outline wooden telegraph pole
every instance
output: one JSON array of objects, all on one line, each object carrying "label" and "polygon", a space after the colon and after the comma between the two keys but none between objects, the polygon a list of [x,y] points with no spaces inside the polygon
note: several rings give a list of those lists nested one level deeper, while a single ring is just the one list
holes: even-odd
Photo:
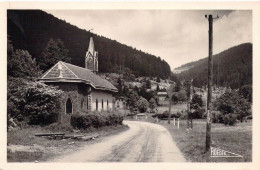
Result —
[{"label": "wooden telegraph pole", "polygon": [[167,93],[169,98],[169,107],[168,120],[168,124],[170,124],[171,115],[171,111],[172,99],[174,86],[173,85],[169,85],[171,86],[167,89]]},{"label": "wooden telegraph pole", "polygon": [[213,71],[212,53],[213,39],[213,19],[215,19],[219,18],[218,16],[215,18],[212,17],[212,15],[207,16],[207,15],[204,16],[208,19],[209,25],[209,49],[208,66],[208,87],[207,104],[207,117],[206,134],[206,152],[209,151],[211,143],[211,109],[212,89]]},{"label": "wooden telegraph pole", "polygon": [[187,82],[186,80],[186,84],[187,98],[187,128],[189,129],[191,128],[192,130],[193,126],[192,124],[191,109],[191,84],[192,80],[188,80]]}]

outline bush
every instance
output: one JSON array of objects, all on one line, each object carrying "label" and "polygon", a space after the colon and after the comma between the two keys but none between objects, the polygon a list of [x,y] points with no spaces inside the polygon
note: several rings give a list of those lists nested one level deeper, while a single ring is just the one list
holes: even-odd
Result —
[{"label": "bush", "polygon": [[219,99],[218,98],[214,104],[217,109],[224,115],[229,114],[233,114],[237,115],[237,118],[242,122],[244,117],[246,117],[252,114],[251,105],[252,104],[238,94],[240,93],[234,91],[230,91],[232,92],[228,92],[224,93]]},{"label": "bush", "polygon": [[200,119],[204,118],[205,109],[204,108],[200,108],[191,113],[192,120],[193,119]]},{"label": "bush", "polygon": [[58,98],[62,93],[62,91],[57,89],[56,87],[48,86],[42,83],[38,82],[33,82],[26,80],[18,78],[10,78],[8,81],[8,90],[7,105],[8,111],[7,109],[8,119],[12,118],[18,125],[22,122],[35,125],[47,125],[53,123],[57,120],[59,109],[59,102]]},{"label": "bush", "polygon": [[[170,112],[166,111],[165,111],[161,114],[156,114],[152,115],[153,118],[158,117],[160,119],[167,119],[168,117],[168,113]],[[171,114],[171,116],[169,117],[174,118],[179,118],[181,115],[182,114],[178,112],[176,113]]]},{"label": "bush", "polygon": [[137,106],[140,112],[142,113],[146,112],[147,108],[148,110],[149,104],[149,103],[145,98],[141,97],[140,98],[137,103]]},{"label": "bush", "polygon": [[99,128],[105,126],[112,126],[121,125],[123,120],[123,115],[117,112],[112,112],[114,113],[108,112],[91,112],[93,113],[76,114],[72,115],[71,118],[71,123],[72,127],[79,129],[83,129],[85,130],[91,128]]},{"label": "bush", "polygon": [[55,132],[60,132],[58,131],[67,132],[73,132],[73,128],[70,124],[56,123],[58,122],[51,124],[45,127],[46,130],[49,130]]},{"label": "bush", "polygon": [[29,124],[38,125],[47,125],[56,122],[58,117],[60,105],[59,104],[59,98],[63,91],[59,90],[55,87],[49,86],[43,83],[39,82],[28,82],[25,88],[25,95],[26,93],[24,100],[26,101],[23,110],[24,115],[28,118],[29,122],[28,121]]},{"label": "bush", "polygon": [[223,118],[224,120],[223,114],[219,111],[212,111],[212,122],[215,123],[223,123],[224,122]]},{"label": "bush", "polygon": [[231,125],[232,126],[236,124],[237,120],[237,115],[235,114],[226,114],[224,117],[224,124],[227,125]]}]

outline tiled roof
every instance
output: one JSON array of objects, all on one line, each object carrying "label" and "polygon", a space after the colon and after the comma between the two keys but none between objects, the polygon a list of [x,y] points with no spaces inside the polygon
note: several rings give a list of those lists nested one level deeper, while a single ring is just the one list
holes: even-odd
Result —
[{"label": "tiled roof", "polygon": [[99,76],[88,69],[77,66],[67,63],[60,61],[56,64],[43,75],[39,80],[43,81],[44,82],[83,82],[83,83],[91,85],[93,88],[103,90],[107,90],[111,91],[116,92],[118,91],[116,87],[114,87],[111,83],[104,79]]}]

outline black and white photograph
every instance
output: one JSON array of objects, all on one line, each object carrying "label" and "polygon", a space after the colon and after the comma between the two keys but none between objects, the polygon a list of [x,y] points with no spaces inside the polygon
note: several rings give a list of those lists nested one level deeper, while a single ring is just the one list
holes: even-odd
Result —
[{"label": "black and white photograph", "polygon": [[254,60],[260,57],[255,55],[255,42],[260,43],[255,37],[255,12],[252,4],[244,2],[250,6],[246,8],[226,7],[218,8],[211,5],[207,8],[190,8],[179,9],[151,8],[121,9],[117,7],[113,9],[87,7],[78,9],[71,7],[63,8],[48,7],[19,8],[15,6],[5,9],[6,33],[1,41],[5,44],[6,64],[1,66],[6,67],[6,94],[2,97],[5,101],[4,123],[6,134],[4,155],[7,165],[22,163],[36,164],[57,163],[94,163],[100,164],[107,163],[122,163],[171,163],[212,163],[216,166],[226,163],[241,163],[252,165],[260,155],[253,157],[259,148],[254,142],[260,136],[253,133],[259,133],[259,117],[255,106],[258,90],[256,90],[254,76],[258,75],[254,70]]}]

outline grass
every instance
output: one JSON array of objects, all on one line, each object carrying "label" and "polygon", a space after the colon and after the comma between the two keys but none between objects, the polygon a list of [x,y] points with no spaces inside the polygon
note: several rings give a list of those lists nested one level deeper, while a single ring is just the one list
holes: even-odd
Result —
[{"label": "grass", "polygon": [[[252,123],[251,121],[238,124],[234,126],[225,126],[224,124],[220,124],[212,123],[211,130],[211,136],[212,142],[211,146],[219,148],[233,153],[238,154],[244,156],[241,158],[218,158],[210,157],[210,153],[205,153],[206,127],[206,119],[193,120],[193,130],[187,131],[186,128],[186,120],[180,120],[180,127],[178,130],[176,126],[173,126],[173,120],[169,125],[166,120],[161,120],[157,123],[156,119],[152,118],[152,114],[148,114],[147,120],[144,116],[142,117],[138,117],[138,120],[134,115],[133,119],[129,117],[125,118],[127,119],[137,121],[144,121],[154,123],[160,124],[165,127],[169,131],[180,150],[185,157],[187,161],[194,162],[252,162]],[[172,113],[175,113],[180,110],[185,110],[188,106],[184,103],[182,104],[172,105]],[[162,106],[158,108],[158,113],[161,113],[169,109],[168,106]]]},{"label": "grass", "polygon": [[[186,110],[187,108],[187,104],[185,103],[182,103],[178,104],[172,105],[171,109],[171,113],[175,113],[180,112],[183,110]],[[168,111],[169,110],[169,106],[159,106],[158,108],[157,106],[158,113],[162,113],[167,110]]]},{"label": "grass", "polygon": [[91,132],[86,133],[78,132],[74,132],[69,128],[65,130],[66,134],[83,134],[87,135],[98,134],[99,136],[97,139],[89,141],[81,141],[73,139],[67,139],[57,140],[49,139],[45,137],[36,137],[34,133],[57,132],[61,132],[59,128],[55,129],[50,129],[50,127],[30,126],[21,129],[17,129],[13,131],[9,131],[7,134],[7,141],[8,145],[7,158],[8,162],[20,162],[45,161],[62,154],[73,152],[80,149],[82,147],[87,144],[93,143],[103,139],[103,137],[119,133],[128,129],[128,127],[124,125],[119,126],[103,127],[100,129],[96,129]]},{"label": "grass", "polygon": [[[211,146],[215,147],[234,153],[244,156],[241,158],[218,158],[210,157],[210,152],[205,153],[206,127],[206,120],[204,119],[193,120],[193,130],[187,131],[186,126],[186,120],[180,120],[180,127],[178,130],[176,126],[173,126],[173,120],[169,125],[166,120],[161,120],[157,123],[155,119],[150,116],[153,115],[148,113],[147,119],[144,117],[133,118],[132,120],[137,121],[143,121],[160,124],[165,127],[169,131],[180,150],[184,155],[187,161],[194,162],[252,162],[252,122],[239,123],[234,126],[226,126],[223,124],[218,124],[212,123],[211,130],[211,136],[212,142]],[[185,110],[187,106],[184,102],[183,104],[172,105],[172,114],[180,110]],[[161,113],[166,110],[168,110],[168,106],[164,106],[162,107],[158,107],[158,112]]]},{"label": "grass", "polygon": [[252,162],[252,122],[240,123],[235,126],[226,126],[222,124],[212,124],[211,131],[212,146],[231,152],[238,154],[243,156],[243,158],[218,158],[210,157],[209,152],[205,154],[205,144],[206,136],[205,138],[206,130],[206,120],[193,120],[193,130],[187,131],[186,126],[186,120],[180,120],[180,128],[178,129],[172,124],[168,124],[167,121],[160,121],[159,123],[168,129],[180,150],[184,155],[187,160],[193,162]]}]

